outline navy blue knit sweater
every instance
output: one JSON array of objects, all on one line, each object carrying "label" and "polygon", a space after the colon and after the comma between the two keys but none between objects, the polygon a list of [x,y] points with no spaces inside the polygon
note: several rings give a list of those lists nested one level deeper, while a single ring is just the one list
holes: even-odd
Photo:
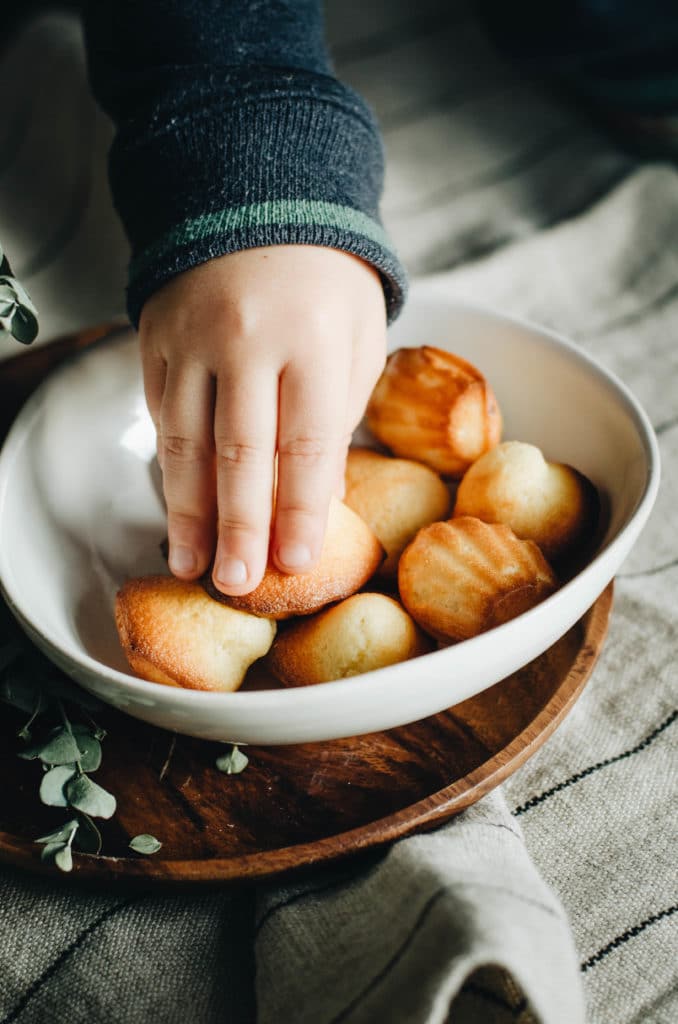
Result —
[{"label": "navy blue knit sweater", "polygon": [[333,77],[324,41],[321,4],[315,0],[90,0],[85,15],[91,83],[96,96],[116,124],[117,132],[110,156],[110,178],[114,200],[133,249],[127,301],[132,322],[137,323],[144,301],[170,277],[210,258],[246,248],[283,243],[327,245],[360,256],[380,270],[390,320],[404,301],[405,275],[379,221],[378,205],[383,179],[382,145],[374,116],[361,98]]}]

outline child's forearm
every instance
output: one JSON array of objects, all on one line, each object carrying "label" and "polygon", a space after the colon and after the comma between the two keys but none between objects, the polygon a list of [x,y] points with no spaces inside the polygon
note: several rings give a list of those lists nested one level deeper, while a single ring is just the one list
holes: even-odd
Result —
[{"label": "child's forearm", "polygon": [[128,310],[136,323],[145,300],[172,276],[216,256],[256,246],[297,243],[331,246],[360,256],[380,271],[390,317],[401,305],[405,277],[379,222],[378,206],[383,174],[382,144],[371,112],[354,92],[332,77],[324,43],[320,2],[236,1],[137,0],[98,0],[90,4],[86,19],[91,78],[95,94],[119,127],[109,162],[114,199],[133,247]]}]

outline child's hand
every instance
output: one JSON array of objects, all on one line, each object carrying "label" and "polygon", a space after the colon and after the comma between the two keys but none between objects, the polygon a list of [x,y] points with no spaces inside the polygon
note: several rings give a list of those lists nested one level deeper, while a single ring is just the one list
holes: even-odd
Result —
[{"label": "child's hand", "polygon": [[[214,259],[176,277],[145,304],[139,325],[147,402],[158,433],[158,450],[167,504],[171,570],[182,579],[194,579],[206,571],[216,547],[214,582],[222,592],[238,596],[250,591],[261,581],[269,551],[276,566],[289,573],[310,570],[321,551],[331,493],[342,489],[347,446],[385,361],[385,303],[378,273],[360,259],[330,248],[297,245],[251,249]],[[274,523],[272,505],[275,454],[278,458],[277,498]]]}]

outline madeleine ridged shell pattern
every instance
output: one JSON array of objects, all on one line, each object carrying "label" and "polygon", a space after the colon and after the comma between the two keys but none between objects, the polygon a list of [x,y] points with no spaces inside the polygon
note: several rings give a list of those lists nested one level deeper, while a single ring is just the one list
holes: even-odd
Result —
[{"label": "madeleine ridged shell pattern", "polygon": [[435,523],[421,530],[400,558],[398,580],[401,597],[406,608],[424,630],[444,641],[454,642],[466,639],[509,620],[543,600],[557,589],[558,580],[535,543],[518,539],[508,527],[498,524],[488,524],[472,517],[459,517],[448,521]]}]

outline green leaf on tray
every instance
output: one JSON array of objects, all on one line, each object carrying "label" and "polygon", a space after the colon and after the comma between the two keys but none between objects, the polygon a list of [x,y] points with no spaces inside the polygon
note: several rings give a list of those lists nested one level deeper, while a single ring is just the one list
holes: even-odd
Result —
[{"label": "green leaf on tray", "polygon": [[42,779],[40,787],[40,800],[49,806],[66,807],[69,803],[64,788],[67,783],[71,781],[76,774],[76,766],[72,764],[55,767],[46,772]]},{"label": "green leaf on tray", "polygon": [[134,837],[129,844],[130,849],[138,853],[146,855],[150,855],[155,853],[161,849],[162,843],[156,838],[149,834],[141,834]]},{"label": "green leaf on tray", "polygon": [[44,846],[41,852],[41,860],[44,861],[53,860],[56,853],[64,848],[65,844],[62,842],[54,842]]},{"label": "green leaf on tray", "polygon": [[63,727],[55,731],[38,751],[38,756],[43,763],[50,765],[61,765],[72,764],[80,760],[80,753],[79,746],[69,728]]},{"label": "green leaf on tray", "polygon": [[60,848],[56,853],[54,859],[56,864],[62,871],[69,872],[72,870],[73,865],[71,848],[69,844]]},{"label": "green leaf on tray", "polygon": [[110,818],[116,811],[116,801],[114,796],[83,774],[80,774],[68,781],[64,790],[68,803],[73,808],[93,817]]},{"label": "green leaf on tray", "polygon": [[226,774],[238,774],[242,772],[249,762],[248,757],[241,751],[237,745],[233,745],[228,753],[217,758],[216,763],[218,770]]},{"label": "green leaf on tray", "polygon": [[79,750],[80,756],[80,766],[83,772],[89,772],[96,771],[100,766],[102,758],[101,744],[97,738],[89,732],[74,732],[75,741]]},{"label": "green leaf on tray", "polygon": [[72,819],[61,827],[46,835],[37,839],[36,842],[42,844],[50,844],[67,842],[72,840],[73,835],[79,827],[80,822],[76,819]]}]

